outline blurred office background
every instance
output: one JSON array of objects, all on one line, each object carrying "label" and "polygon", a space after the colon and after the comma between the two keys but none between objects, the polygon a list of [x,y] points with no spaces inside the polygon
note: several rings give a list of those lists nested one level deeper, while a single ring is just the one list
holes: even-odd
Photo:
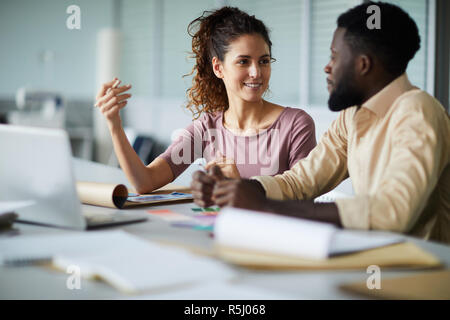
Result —
[{"label": "blurred office background", "polygon": [[[93,107],[96,93],[101,83],[117,76],[125,83],[133,84],[132,97],[123,113],[124,124],[131,140],[136,141],[136,137],[150,137],[155,142],[153,153],[162,151],[170,143],[173,132],[188,125],[192,115],[183,107],[192,77],[182,77],[191,71],[194,62],[188,58],[192,40],[187,33],[187,25],[204,11],[227,5],[236,6],[264,21],[271,31],[273,55],[277,60],[273,67],[270,89],[267,99],[282,105],[302,108],[308,111],[315,119],[318,139],[337,115],[327,110],[326,74],[322,71],[330,56],[329,48],[338,15],[363,0],[149,0],[1,0],[0,5],[0,38],[2,49],[0,53],[0,122],[21,122],[40,103],[47,103],[46,98],[35,101],[35,105],[22,105],[19,111],[20,88],[25,88],[27,93],[46,92],[55,109],[46,112],[54,116],[58,110],[64,110],[63,117],[55,120],[70,133],[74,156],[101,162],[114,164],[110,140],[98,109]],[[418,25],[421,38],[421,48],[407,69],[412,82],[440,99],[441,103],[448,108],[449,69],[449,0],[387,0],[400,6],[412,16]],[[66,10],[71,4],[80,7],[81,29],[69,29],[65,23],[70,15]]]}]

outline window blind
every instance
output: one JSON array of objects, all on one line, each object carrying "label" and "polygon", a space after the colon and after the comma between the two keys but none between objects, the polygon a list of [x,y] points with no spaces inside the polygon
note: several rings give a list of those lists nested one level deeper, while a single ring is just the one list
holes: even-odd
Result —
[{"label": "window blind", "polygon": [[412,84],[415,85],[424,90],[426,89],[427,56],[428,27],[427,14],[428,0],[387,0],[387,2],[394,4],[400,7],[410,15],[416,23],[418,27],[421,40],[421,47],[412,60],[408,63],[407,74]]},{"label": "window blind", "polygon": [[[362,2],[361,0],[279,0],[275,2],[271,0],[250,1],[246,0],[231,0],[219,2],[211,0],[193,0],[189,1],[167,0],[128,0],[122,2],[121,27],[124,35],[121,74],[124,80],[134,84],[134,92],[141,95],[172,99],[185,99],[185,91],[190,87],[192,78],[183,76],[191,71],[194,61],[187,58],[191,48],[191,39],[187,33],[187,24],[204,11],[213,9],[222,4],[238,7],[262,20],[269,29],[273,45],[272,52],[277,61],[272,66],[272,74],[269,93],[266,98],[271,101],[285,105],[298,105],[301,100],[300,94],[301,82],[301,72],[308,72],[304,78],[308,83],[308,106],[326,106],[328,98],[325,81],[326,76],[323,70],[329,59],[331,42],[337,17],[346,10]],[[412,82],[423,89],[426,85],[427,47],[427,0],[386,0],[400,6],[411,15],[418,25],[421,38],[421,48],[409,65],[407,72]],[[308,38],[303,38],[304,29],[303,20],[306,8],[309,8]],[[306,51],[308,56],[307,65],[309,72],[302,70],[301,57]]]},{"label": "window blind", "polygon": [[309,46],[310,68],[309,82],[310,94],[309,92],[310,101],[309,102],[310,106],[326,106],[329,94],[326,87],[326,75],[323,69],[329,61],[331,42],[333,37],[333,33],[337,26],[336,22],[339,15],[352,7],[361,3],[361,1],[347,0],[319,0],[321,1],[311,0],[311,9],[310,42]]},{"label": "window blind", "polygon": [[299,100],[300,76],[300,54],[302,40],[301,33],[301,21],[304,8],[304,1],[300,0],[280,0],[276,1],[268,0],[251,1],[239,0],[228,1],[229,5],[238,7],[250,14],[263,21],[270,31],[270,35],[272,43],[272,56],[278,60],[272,66],[272,72],[267,100],[286,105],[298,104]]}]

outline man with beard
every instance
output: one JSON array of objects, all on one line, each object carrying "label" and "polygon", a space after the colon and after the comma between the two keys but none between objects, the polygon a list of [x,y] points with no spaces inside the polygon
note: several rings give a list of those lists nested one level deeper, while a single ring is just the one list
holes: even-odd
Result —
[{"label": "man with beard", "polygon": [[[425,92],[411,85],[405,72],[408,64],[420,47],[420,41],[417,26],[410,16],[397,6],[380,2],[369,2],[355,7],[342,14],[338,19],[331,46],[331,59],[324,69],[330,94],[328,103],[330,110],[341,112],[314,150],[288,171],[273,177],[264,176],[254,177],[250,180],[236,180],[224,179],[219,168],[214,168],[207,174],[199,171],[194,174],[192,186],[195,202],[201,206],[216,204],[220,206],[231,206],[268,212],[331,223],[344,228],[390,230],[429,239],[450,243],[450,122],[449,115],[438,101]],[[333,189],[350,175],[356,196],[331,203],[315,203],[311,200]],[[368,16],[367,8],[372,5],[380,7],[381,29],[369,29],[366,24]]]}]

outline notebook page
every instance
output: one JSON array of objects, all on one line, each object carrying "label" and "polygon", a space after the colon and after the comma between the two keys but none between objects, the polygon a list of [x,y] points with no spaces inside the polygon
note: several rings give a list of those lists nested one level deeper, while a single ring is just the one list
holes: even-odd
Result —
[{"label": "notebook page", "polygon": [[316,259],[324,259],[328,257],[329,247],[331,240],[336,228],[329,224],[310,221],[278,215],[246,210],[234,208],[226,208],[221,213],[216,220],[214,228],[215,238],[216,243],[220,245],[264,252]]},{"label": "notebook page", "polygon": [[330,248],[330,256],[354,252],[366,250],[402,242],[405,240],[401,235],[385,232],[353,230],[338,230],[333,237]]}]

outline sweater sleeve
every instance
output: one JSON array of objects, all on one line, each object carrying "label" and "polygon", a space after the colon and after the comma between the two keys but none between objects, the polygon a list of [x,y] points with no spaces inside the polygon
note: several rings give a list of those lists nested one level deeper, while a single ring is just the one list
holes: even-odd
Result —
[{"label": "sweater sleeve", "polygon": [[291,136],[291,146],[289,156],[289,168],[291,168],[301,159],[306,158],[309,154],[316,146],[315,124],[311,116],[302,110],[298,110],[295,117],[292,125]]},{"label": "sweater sleeve", "polygon": [[343,111],[324,135],[317,146],[311,151],[307,157],[297,162],[291,169],[273,177],[267,176],[252,177],[261,183],[265,190],[268,198],[279,200],[295,200],[312,199],[331,190],[348,176],[347,161],[347,134],[346,118],[348,118],[348,111]]},{"label": "sweater sleeve", "polygon": [[204,130],[203,117],[201,119],[193,121],[190,125],[183,129],[178,130],[173,136],[173,140],[171,144],[164,153],[159,156],[169,164],[175,179],[194,162],[197,158],[201,158],[203,153],[203,134]]}]

